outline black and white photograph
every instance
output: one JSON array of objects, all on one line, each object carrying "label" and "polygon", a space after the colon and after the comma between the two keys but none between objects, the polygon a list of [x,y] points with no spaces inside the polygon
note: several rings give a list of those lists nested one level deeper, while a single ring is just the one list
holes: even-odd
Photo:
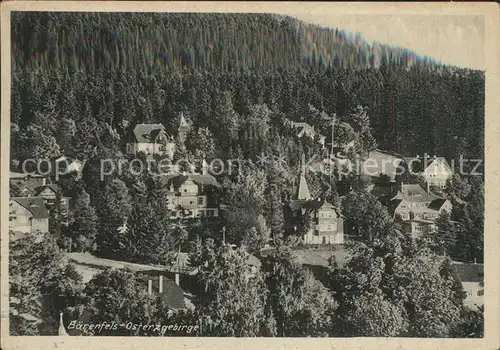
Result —
[{"label": "black and white photograph", "polygon": [[178,4],[169,11],[141,10],[52,10],[8,9],[10,41],[7,49],[9,86],[2,86],[8,93],[8,115],[2,115],[2,136],[9,140],[2,154],[3,208],[2,252],[8,252],[2,286],[8,305],[1,305],[8,330],[2,336],[124,337],[189,338],[218,337],[241,338],[485,338],[485,290],[499,288],[485,282],[485,207],[485,179],[493,164],[485,162],[487,31],[484,13],[377,13],[309,10],[305,3],[282,3],[279,11],[237,8],[222,11],[196,11]]}]

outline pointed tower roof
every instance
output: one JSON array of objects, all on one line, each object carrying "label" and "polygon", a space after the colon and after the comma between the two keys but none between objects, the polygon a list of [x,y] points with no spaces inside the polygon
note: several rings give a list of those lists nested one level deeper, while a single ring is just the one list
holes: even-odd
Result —
[{"label": "pointed tower roof", "polygon": [[66,330],[63,323],[63,314],[61,311],[60,316],[59,324],[58,335],[61,336],[69,336],[69,335]]},{"label": "pointed tower roof", "polygon": [[203,155],[202,162],[202,174],[205,175],[208,173],[208,166],[209,168],[207,161],[206,163],[205,155]]},{"label": "pointed tower roof", "polygon": [[190,127],[185,118],[182,112],[181,113],[180,118],[179,131],[189,131],[190,129]]},{"label": "pointed tower roof", "polygon": [[305,172],[303,168],[303,166],[301,172],[300,176],[298,192],[297,199],[300,200],[310,200],[311,198],[310,192],[305,177]]}]

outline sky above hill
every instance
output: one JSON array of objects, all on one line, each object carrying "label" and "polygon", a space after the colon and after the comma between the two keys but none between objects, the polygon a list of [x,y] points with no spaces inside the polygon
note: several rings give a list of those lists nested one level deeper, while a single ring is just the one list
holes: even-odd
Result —
[{"label": "sky above hill", "polygon": [[353,33],[359,32],[367,42],[371,44],[375,41],[385,44],[404,47],[416,52],[421,55],[428,55],[445,64],[450,64],[466,68],[484,69],[484,21],[482,16],[448,15],[357,15],[310,12],[306,13],[298,13],[289,14],[301,20],[311,23],[332,28],[338,28]]}]

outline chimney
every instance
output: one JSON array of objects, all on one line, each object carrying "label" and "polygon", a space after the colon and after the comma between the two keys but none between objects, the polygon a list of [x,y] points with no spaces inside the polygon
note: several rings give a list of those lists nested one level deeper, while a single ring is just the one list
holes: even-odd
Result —
[{"label": "chimney", "polygon": [[151,295],[152,295],[152,281],[150,278],[148,281],[148,294]]},{"label": "chimney", "polygon": [[426,184],[427,188],[427,193],[430,194],[430,184],[427,180]]},{"label": "chimney", "polygon": [[403,190],[404,184],[405,183],[401,182],[401,187],[400,190],[402,194],[403,192]]},{"label": "chimney", "polygon": [[477,264],[477,260],[478,259],[474,258],[474,264]]},{"label": "chimney", "polygon": [[163,275],[160,274],[159,277],[159,293],[163,293]]},{"label": "chimney", "polygon": [[179,287],[180,283],[180,275],[179,273],[175,273],[175,285],[176,283]]}]

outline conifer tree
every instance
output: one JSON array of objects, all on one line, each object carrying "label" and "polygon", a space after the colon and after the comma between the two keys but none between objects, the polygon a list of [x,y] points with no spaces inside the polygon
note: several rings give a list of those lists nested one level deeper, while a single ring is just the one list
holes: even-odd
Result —
[{"label": "conifer tree", "polygon": [[283,205],[281,195],[281,190],[279,174],[276,163],[272,162],[267,169],[267,185],[265,194],[266,198],[265,207],[265,217],[271,231],[271,236],[274,241],[283,237],[284,223]]}]

